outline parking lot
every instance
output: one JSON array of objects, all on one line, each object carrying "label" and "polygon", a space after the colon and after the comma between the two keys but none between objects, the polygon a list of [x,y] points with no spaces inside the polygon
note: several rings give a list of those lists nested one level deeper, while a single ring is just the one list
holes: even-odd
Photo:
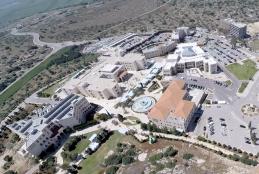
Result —
[{"label": "parking lot", "polygon": [[237,48],[235,49],[233,49],[231,45],[218,39],[213,39],[208,41],[207,45],[203,47],[204,51],[209,53],[212,56],[220,63],[226,66],[227,65],[244,60],[244,59],[248,58],[247,55]]},{"label": "parking lot", "polygon": [[208,108],[203,108],[205,109],[202,116],[202,119],[199,120],[196,128],[194,132],[197,136],[198,135],[204,136],[213,141],[213,140],[222,144],[229,145],[232,147],[236,147],[238,149],[242,149],[250,153],[254,153],[255,155],[259,151],[257,146],[253,145],[251,141],[249,130],[246,122],[239,118],[235,113],[230,110],[229,111],[228,105],[215,105]]}]

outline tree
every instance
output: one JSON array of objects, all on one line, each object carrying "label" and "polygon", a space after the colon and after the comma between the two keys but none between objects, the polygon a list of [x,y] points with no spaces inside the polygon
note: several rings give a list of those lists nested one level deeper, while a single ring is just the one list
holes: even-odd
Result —
[{"label": "tree", "polygon": [[172,157],[176,155],[178,153],[177,149],[176,151],[173,147],[168,147],[164,153],[164,156],[168,156]]},{"label": "tree", "polygon": [[105,162],[104,162],[106,166],[113,165],[117,165],[122,163],[122,155],[118,155],[115,154],[111,155],[107,158],[106,158]]},{"label": "tree", "polygon": [[118,119],[121,123],[122,122],[124,121],[124,117],[120,114],[118,114]]},{"label": "tree", "polygon": [[17,172],[12,170],[9,170],[4,173],[5,174],[17,174]]},{"label": "tree", "polygon": [[116,173],[119,168],[120,167],[114,166],[109,167],[106,171],[106,174],[116,174]]},{"label": "tree", "polygon": [[130,163],[134,162],[134,158],[130,156],[126,156],[122,158],[122,164],[127,165],[128,164],[132,164]]},{"label": "tree", "polygon": [[12,156],[7,155],[4,157],[4,161],[9,162],[11,162],[13,160]]},{"label": "tree", "polygon": [[234,50],[236,48],[237,40],[235,37],[232,37],[231,40],[231,45]]},{"label": "tree", "polygon": [[191,160],[189,159],[193,158],[193,154],[188,153],[184,153],[186,154],[183,154],[183,159],[187,160]]}]

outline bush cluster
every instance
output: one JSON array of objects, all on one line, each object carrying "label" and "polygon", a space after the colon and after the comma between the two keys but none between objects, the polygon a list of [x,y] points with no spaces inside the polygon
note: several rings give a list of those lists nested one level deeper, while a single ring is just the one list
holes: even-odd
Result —
[{"label": "bush cluster", "polygon": [[147,123],[141,123],[141,129],[147,131],[147,130],[151,132],[156,132],[161,133],[172,134],[178,136],[183,136],[184,134],[184,133],[177,130],[175,128],[171,129],[165,128],[167,127],[161,128],[157,127],[155,124],[151,123],[145,124]]}]

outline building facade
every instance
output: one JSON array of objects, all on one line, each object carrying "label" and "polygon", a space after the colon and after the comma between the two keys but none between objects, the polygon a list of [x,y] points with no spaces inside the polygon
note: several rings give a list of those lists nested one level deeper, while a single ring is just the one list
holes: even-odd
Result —
[{"label": "building facade", "polygon": [[126,80],[127,79],[127,75],[128,75],[127,71],[124,65],[113,65],[109,64],[107,65],[100,70],[100,74],[101,72],[100,78],[114,79],[117,82],[122,82]]},{"label": "building facade", "polygon": [[170,84],[166,90],[155,105],[150,111],[148,114],[148,118],[155,124],[159,127],[161,128],[165,127],[170,128],[175,128],[181,131],[187,131],[187,129],[194,113],[196,109],[196,107],[195,103],[187,100],[186,99],[188,95],[187,91],[185,89],[185,85],[184,81],[180,80],[175,80],[170,83]]},{"label": "building facade", "polygon": [[128,72],[129,71],[137,71],[146,69],[147,63],[146,59],[143,55],[135,53],[129,53],[127,54],[122,57],[117,58],[117,60],[115,64],[118,65],[124,65]]},{"label": "building facade", "polygon": [[150,45],[144,49],[143,48],[142,52],[147,59],[160,56],[163,56],[167,54],[176,48],[176,42],[172,41],[169,41],[169,42],[161,44],[151,45]]},{"label": "building facade", "polygon": [[196,68],[200,69],[202,71],[207,72],[212,74],[217,72],[218,70],[217,62],[209,55],[204,52],[198,45],[197,47],[197,43],[186,43],[182,44],[178,44],[177,48],[174,54],[169,54],[165,65],[163,69],[163,71],[164,75],[169,76],[174,75],[180,72],[184,72],[186,70],[184,69]]},{"label": "building facade", "polygon": [[39,156],[40,154],[51,146],[55,146],[61,143],[62,136],[63,130],[69,127],[71,128],[75,126],[86,122],[89,114],[94,109],[92,105],[82,96],[71,94],[55,106],[52,106],[43,110],[35,112],[35,115],[31,119],[27,120],[23,120],[19,121],[7,126],[10,130],[19,135],[25,142],[19,152],[23,155],[30,154],[35,156]]},{"label": "building facade", "polygon": [[101,99],[109,99],[116,98],[122,95],[123,92],[122,89],[117,83],[110,79],[104,79],[98,78],[96,79],[100,81],[99,82],[91,83],[92,84],[86,83],[88,82],[79,85],[78,88],[79,92],[85,96],[90,97]]},{"label": "building facade", "polygon": [[235,37],[238,38],[242,39],[246,37],[247,35],[247,25],[242,23],[236,22],[232,19],[228,19],[230,18],[223,20],[222,25],[225,30],[229,32],[230,35]]}]

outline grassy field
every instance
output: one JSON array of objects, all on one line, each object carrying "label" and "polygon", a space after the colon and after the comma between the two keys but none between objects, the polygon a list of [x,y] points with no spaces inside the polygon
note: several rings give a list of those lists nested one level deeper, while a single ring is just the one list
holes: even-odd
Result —
[{"label": "grassy field", "polygon": [[248,84],[247,82],[242,82],[242,83],[239,89],[238,90],[239,93],[243,93]]},{"label": "grassy field", "polygon": [[[89,139],[91,136],[92,135],[95,133],[97,133],[100,131],[95,131],[87,134],[85,134],[86,138],[84,138],[79,142],[77,143],[76,148],[72,151],[68,153],[71,154],[75,154],[73,153],[79,154],[83,152],[88,146],[91,142],[90,143]],[[67,159],[63,159],[65,164],[69,164],[71,161]]]},{"label": "grassy field", "polygon": [[106,169],[100,166],[104,160],[105,157],[110,150],[114,150],[115,149],[118,142],[122,142],[125,136],[116,132],[115,132],[95,153],[90,156],[85,160],[81,162],[80,166],[82,166],[82,168],[79,172],[79,174],[86,174],[86,173],[97,174],[104,173],[102,172]]},{"label": "grassy field", "polygon": [[256,72],[257,71],[255,62],[254,62],[251,60],[245,60],[242,65],[237,63],[232,64],[227,66],[227,69],[231,72],[240,80],[248,80],[252,78]]}]

